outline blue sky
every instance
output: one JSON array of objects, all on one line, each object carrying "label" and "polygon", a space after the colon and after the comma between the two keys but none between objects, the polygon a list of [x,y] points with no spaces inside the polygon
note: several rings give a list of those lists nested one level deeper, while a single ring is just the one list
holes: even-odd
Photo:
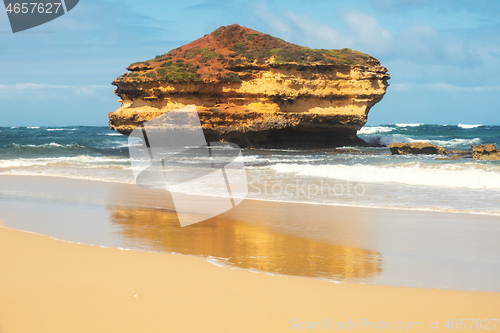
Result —
[{"label": "blue sky", "polygon": [[500,124],[500,1],[486,0],[353,0],[347,1],[317,0],[223,1],[219,0],[189,1],[80,0],[79,4],[67,14],[44,25],[16,34],[11,32],[6,13],[2,10],[0,14],[0,126],[59,125],[107,125],[107,113],[115,110],[119,105],[110,83],[132,62],[149,59],[202,36],[220,26],[235,23],[302,45],[317,48],[352,48],[376,56],[392,75],[391,84],[383,100],[374,107],[369,115],[369,124],[409,123],[468,124]]}]

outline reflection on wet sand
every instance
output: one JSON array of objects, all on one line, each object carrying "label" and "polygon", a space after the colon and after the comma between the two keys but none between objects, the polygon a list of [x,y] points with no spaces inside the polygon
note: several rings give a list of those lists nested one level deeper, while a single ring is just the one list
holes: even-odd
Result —
[{"label": "reflection on wet sand", "polygon": [[273,229],[264,223],[250,223],[223,215],[188,227],[180,227],[175,212],[157,209],[121,207],[111,207],[110,212],[110,220],[115,226],[119,226],[118,234],[130,242],[130,246],[157,251],[164,251],[221,258],[226,258],[225,263],[243,268],[290,275],[325,278],[335,280],[363,282],[369,282],[383,270],[380,252],[353,247],[334,244],[278,231]]},{"label": "reflection on wet sand", "polygon": [[110,247],[164,251],[228,258],[228,264],[288,274],[389,285],[465,290],[500,291],[500,256],[498,237],[500,233],[499,216],[383,209],[255,200],[246,199],[235,208],[213,219],[188,227],[181,228],[178,223],[170,193],[166,191],[145,189],[134,185],[45,177],[13,176],[0,176],[0,218],[10,227],[42,234],[68,241]]}]

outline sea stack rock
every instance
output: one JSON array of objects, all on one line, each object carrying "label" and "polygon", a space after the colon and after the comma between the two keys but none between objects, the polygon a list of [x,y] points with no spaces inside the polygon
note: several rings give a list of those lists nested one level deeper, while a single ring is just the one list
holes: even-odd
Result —
[{"label": "sea stack rock", "polygon": [[485,160],[500,160],[500,150],[493,144],[486,144],[488,145],[484,145],[472,146],[472,150],[473,152],[472,156],[474,159]]},{"label": "sea stack rock", "polygon": [[366,123],[368,112],[385,94],[390,76],[378,60],[366,54],[348,49],[335,50],[313,49],[293,44],[274,37],[235,24],[221,27],[199,39],[150,60],[132,64],[127,69],[131,71],[113,81],[122,106],[108,115],[110,128],[127,135],[139,125],[166,112],[191,104],[196,106],[207,141],[223,141],[235,143],[242,147],[285,148],[318,148],[365,144],[355,134]]}]

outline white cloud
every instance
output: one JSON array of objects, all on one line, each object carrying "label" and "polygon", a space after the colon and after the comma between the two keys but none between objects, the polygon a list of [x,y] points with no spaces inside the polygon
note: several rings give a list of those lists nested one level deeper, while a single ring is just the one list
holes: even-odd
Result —
[{"label": "white cloud", "polygon": [[0,84],[0,95],[3,97],[12,97],[18,98],[18,95],[21,94],[28,96],[33,93],[53,93],[59,90],[69,90],[79,95],[88,96],[94,96],[98,90],[104,90],[102,89],[110,90],[110,86],[100,85],[59,85],[49,84],[27,83],[21,83],[17,84],[8,85]]},{"label": "white cloud", "polygon": [[424,85],[428,88],[437,90],[441,90],[459,92],[483,92],[496,91],[500,91],[500,86],[474,86],[470,87],[458,86],[446,83],[431,83]]},{"label": "white cloud", "polygon": [[341,17],[341,21],[346,25],[346,32],[341,32],[328,25],[312,20],[306,15],[300,15],[290,11],[286,11],[279,13],[274,13],[263,3],[253,4],[253,13],[271,27],[274,33],[292,42],[299,43],[306,46],[322,48],[343,48],[347,47],[361,49],[367,52],[384,52],[389,48],[392,41],[392,36],[390,32],[381,26],[379,24],[374,16],[354,11],[348,12]]},{"label": "white cloud", "polygon": [[[471,48],[470,43],[460,36],[438,33],[431,25],[422,23],[409,23],[400,27],[396,30],[392,31],[380,24],[375,16],[355,10],[347,11],[341,11],[332,15],[332,21],[338,22],[336,28],[309,18],[306,14],[298,14],[290,11],[274,12],[263,3],[253,4],[254,14],[266,23],[276,35],[292,42],[307,46],[319,48],[352,48],[384,59],[384,63],[391,60],[402,59],[408,62],[431,64],[444,64],[463,67],[479,67],[490,55],[481,53],[484,47]],[[491,51],[495,46],[490,45],[486,48]],[[342,28],[337,27],[340,21]]]},{"label": "white cloud", "polygon": [[287,23],[293,26],[293,28],[288,28],[287,31],[293,31],[296,35],[300,35],[302,40],[306,40],[310,43],[314,44],[314,46],[326,48],[343,48],[349,42],[347,38],[331,27],[314,21],[310,19],[305,15],[298,15],[290,11],[287,11],[282,14]]},{"label": "white cloud", "polygon": [[474,92],[500,92],[500,86],[471,86],[473,87],[459,86],[442,82],[438,82],[434,83],[395,83],[390,85],[390,89],[398,91],[407,91],[423,89],[431,90],[436,91],[461,92],[467,93]]},{"label": "white cloud", "polygon": [[359,46],[374,52],[386,52],[391,46],[393,41],[393,37],[390,32],[378,24],[377,19],[373,16],[358,12],[349,12],[344,18],[350,27],[351,41],[354,45]]},{"label": "white cloud", "polygon": [[289,26],[286,21],[282,16],[277,15],[270,11],[266,4],[262,3],[252,3],[252,8],[255,15],[265,22],[275,31],[281,35],[287,35],[289,30]]}]

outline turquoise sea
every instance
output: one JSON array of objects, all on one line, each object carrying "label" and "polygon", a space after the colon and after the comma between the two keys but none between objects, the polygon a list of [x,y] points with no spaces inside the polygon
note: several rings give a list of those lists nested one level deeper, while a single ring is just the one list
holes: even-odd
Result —
[{"label": "turquoise sea", "polygon": [[[319,203],[337,205],[471,212],[500,215],[500,161],[479,161],[470,159],[448,160],[433,156],[391,156],[385,147],[375,148],[343,147],[339,149],[313,151],[299,150],[264,150],[244,149],[242,153],[249,182],[249,197],[264,200]],[[0,127],[0,174],[15,175],[53,176],[127,183],[133,183],[132,169],[128,153],[128,141],[126,137],[103,127],[70,126],[66,127]],[[364,126],[357,135],[369,142],[387,145],[393,142],[429,141],[449,149],[469,149],[473,145],[493,143],[500,147],[500,126],[486,126],[475,124],[441,125],[417,124],[394,124],[390,125]]]}]

